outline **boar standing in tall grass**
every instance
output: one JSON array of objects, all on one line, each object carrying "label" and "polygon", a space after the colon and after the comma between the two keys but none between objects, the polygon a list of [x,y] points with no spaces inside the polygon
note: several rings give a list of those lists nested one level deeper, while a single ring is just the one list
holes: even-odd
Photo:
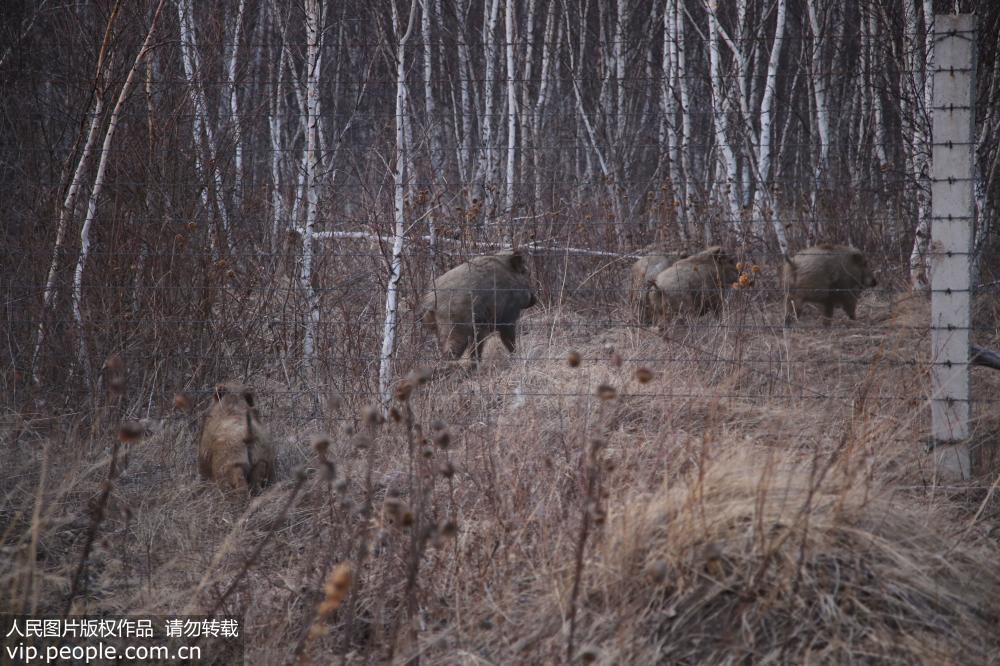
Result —
[{"label": "boar standing in tall grass", "polygon": [[629,292],[629,301],[635,307],[639,322],[644,324],[650,322],[651,314],[649,304],[648,293],[657,276],[678,261],[687,257],[687,254],[669,253],[659,253],[641,256],[632,266],[630,271]]},{"label": "boar standing in tall grass", "polygon": [[458,360],[471,345],[474,359],[478,363],[487,337],[495,331],[508,351],[514,352],[516,337],[516,325],[522,310],[534,306],[537,301],[531,286],[524,256],[517,252],[473,258],[438,277],[421,301],[420,308],[424,325],[436,332],[442,351],[452,360]]},{"label": "boar standing in tall grass", "polygon": [[654,317],[661,321],[677,315],[700,315],[710,312],[718,312],[722,306],[725,289],[739,277],[739,272],[731,256],[718,246],[713,246],[697,254],[678,261],[658,274],[647,293],[649,307]]},{"label": "boar standing in tall grass", "polygon": [[216,386],[213,398],[213,404],[206,414],[202,429],[198,455],[199,470],[203,478],[213,479],[226,489],[239,491],[258,490],[271,482],[274,468],[275,452],[268,432],[262,425],[254,403],[254,395],[252,389],[240,384],[226,383]]},{"label": "boar standing in tall grass", "polygon": [[864,255],[857,249],[849,246],[826,244],[822,244],[803,250],[791,258],[785,257],[783,276],[785,291],[785,323],[789,324],[798,317],[798,307],[807,301],[822,306],[824,326],[829,326],[836,306],[842,308],[851,320],[856,319],[856,308],[858,299],[863,290],[877,285],[876,279]]}]

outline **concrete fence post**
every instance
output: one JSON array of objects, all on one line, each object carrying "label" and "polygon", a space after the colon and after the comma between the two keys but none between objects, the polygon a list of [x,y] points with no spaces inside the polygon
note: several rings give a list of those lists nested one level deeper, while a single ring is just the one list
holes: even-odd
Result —
[{"label": "concrete fence post", "polygon": [[935,16],[932,156],[931,165],[931,289],[932,390],[931,401],[933,453],[938,473],[942,477],[967,479],[972,472],[968,445],[970,412],[969,378],[971,306],[971,255],[973,239],[973,192],[975,56],[976,52],[975,17],[969,14],[957,15]]}]

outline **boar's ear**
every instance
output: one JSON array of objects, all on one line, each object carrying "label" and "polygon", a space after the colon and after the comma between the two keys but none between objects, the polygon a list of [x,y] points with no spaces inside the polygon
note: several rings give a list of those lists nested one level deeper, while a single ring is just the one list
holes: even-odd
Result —
[{"label": "boar's ear", "polygon": [[525,269],[525,259],[523,254],[520,250],[516,250],[508,256],[508,264],[513,271],[518,272],[523,272]]},{"label": "boar's ear", "polygon": [[216,402],[221,401],[222,397],[228,392],[228,387],[224,384],[217,384],[214,389],[214,399]]}]

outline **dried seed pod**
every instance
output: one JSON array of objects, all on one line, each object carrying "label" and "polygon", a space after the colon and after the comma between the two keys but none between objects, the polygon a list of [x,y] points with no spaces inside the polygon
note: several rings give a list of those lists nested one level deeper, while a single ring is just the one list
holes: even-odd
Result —
[{"label": "dried seed pod", "polygon": [[602,384],[598,386],[596,393],[601,400],[611,400],[617,397],[617,392],[615,388],[607,384]]},{"label": "dried seed pod", "polygon": [[574,351],[573,351],[568,354],[567,359],[567,364],[572,368],[576,368],[580,366],[582,360],[580,354]]},{"label": "dried seed pod", "polygon": [[109,390],[115,393],[123,393],[126,387],[126,369],[123,359],[117,354],[113,354],[106,359],[103,368]]},{"label": "dried seed pod", "polygon": [[187,394],[180,392],[174,394],[173,399],[173,406],[175,410],[188,411],[192,406],[192,402]]},{"label": "dried seed pod", "polygon": [[381,409],[373,406],[367,406],[362,409],[361,415],[363,422],[371,426],[377,426],[382,424],[385,420],[383,415]]},{"label": "dried seed pod", "polygon": [[119,441],[126,444],[138,441],[146,432],[145,424],[140,421],[125,421],[120,424],[118,433]]},{"label": "dried seed pod", "polygon": [[411,396],[413,391],[413,385],[410,381],[404,380],[395,386],[395,398],[400,402],[407,402]]},{"label": "dried seed pod", "polygon": [[315,435],[312,442],[312,446],[316,452],[321,458],[325,458],[330,446],[330,442],[328,437],[324,435]]},{"label": "dried seed pod", "polygon": [[638,382],[645,384],[652,380],[653,376],[652,371],[644,367],[639,367],[635,372],[635,377]]},{"label": "dried seed pod", "polygon": [[458,532],[458,526],[456,521],[452,520],[447,520],[440,526],[440,534],[446,538],[454,538]]}]

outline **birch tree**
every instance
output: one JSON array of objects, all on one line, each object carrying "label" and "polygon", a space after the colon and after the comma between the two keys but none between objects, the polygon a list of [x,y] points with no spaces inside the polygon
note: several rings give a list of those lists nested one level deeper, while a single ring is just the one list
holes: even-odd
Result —
[{"label": "birch tree", "polygon": [[201,193],[203,206],[210,210],[209,189],[213,191],[215,204],[222,230],[222,234],[230,254],[235,254],[233,249],[227,208],[223,200],[223,186],[221,173],[217,161],[217,148],[214,132],[209,121],[204,90],[201,79],[201,66],[194,25],[192,0],[177,0],[178,18],[180,32],[182,60],[194,107],[193,122],[192,128],[195,147],[195,169],[203,186]]},{"label": "birch tree", "polygon": [[923,0],[924,24],[924,44],[919,43],[920,34],[915,5],[916,0],[903,0],[904,9],[906,37],[910,42],[910,90],[913,100],[908,120],[911,124],[910,147],[913,190],[915,194],[917,223],[909,261],[911,282],[914,289],[923,290],[929,289],[930,283],[929,267],[926,256],[930,237],[930,185],[929,178],[930,140],[933,88],[933,1]]},{"label": "birch tree", "polygon": [[728,206],[729,224],[734,230],[739,229],[740,217],[740,205],[736,189],[737,175],[736,158],[730,142],[721,66],[721,55],[719,45],[719,33],[720,29],[716,13],[717,9],[716,0],[709,0],[707,7],[708,11],[708,27],[710,74],[715,145],[719,175],[717,182],[721,183],[720,204]]},{"label": "birch tree", "polygon": [[127,75],[111,114],[99,157],[98,165],[88,203],[86,216],[80,232],[80,248],[74,273],[72,304],[74,317],[79,334],[78,361],[88,384],[92,384],[87,349],[82,303],[83,277],[90,251],[91,243],[90,232],[96,217],[99,198],[104,184],[108,160],[113,144],[113,140],[123,108],[129,96],[136,74],[149,51],[153,35],[165,0],[159,0],[148,32]]},{"label": "birch tree", "polygon": [[300,268],[300,284],[306,299],[307,312],[303,346],[303,352],[307,362],[314,359],[319,317],[319,299],[312,282],[314,250],[314,237],[318,206],[319,172],[320,157],[319,148],[319,130],[320,110],[319,89],[322,60],[320,46],[323,20],[319,0],[305,0],[306,44],[306,91],[305,114],[306,145],[305,150],[306,218],[301,230],[302,254]]},{"label": "birch tree", "polygon": [[777,19],[774,38],[768,63],[766,82],[761,105],[760,120],[760,134],[757,170],[760,181],[757,188],[758,206],[762,218],[769,217],[782,255],[788,255],[788,246],[784,228],[778,214],[776,199],[772,196],[769,187],[769,180],[771,173],[771,141],[773,121],[773,108],[777,82],[777,73],[784,37],[786,13],[786,0],[777,0]]},{"label": "birch tree", "polygon": [[515,82],[514,46],[513,42],[514,36],[514,0],[506,0],[505,9],[505,37],[507,112],[508,125],[507,132],[506,171],[504,210],[508,223],[508,241],[513,244],[513,228],[512,219],[513,215],[516,136],[517,118],[517,100]]},{"label": "birch tree", "polygon": [[90,116],[90,121],[85,140],[59,211],[56,236],[52,256],[43,289],[41,316],[39,321],[31,365],[33,378],[37,380],[36,365],[40,350],[43,345],[45,336],[45,314],[52,304],[55,291],[55,282],[59,267],[59,259],[62,252],[69,221],[76,206],[76,201],[103,118],[105,89],[109,72],[107,58],[112,36],[112,30],[121,8],[122,0],[118,0],[112,9],[98,53],[96,70],[93,88],[93,108],[88,104],[86,108]]},{"label": "birch tree", "polygon": [[394,200],[394,232],[385,305],[385,311],[379,371],[379,392],[384,408],[388,409],[392,395],[391,391],[392,373],[391,363],[395,351],[399,284],[401,276],[406,229],[405,210],[405,192],[408,175],[406,171],[408,147],[405,143],[404,116],[407,112],[406,47],[413,30],[415,14],[419,0],[411,0],[409,17],[405,30],[401,27],[395,2],[392,7],[394,28],[398,38],[396,54],[395,154],[395,163],[393,172]]}]

